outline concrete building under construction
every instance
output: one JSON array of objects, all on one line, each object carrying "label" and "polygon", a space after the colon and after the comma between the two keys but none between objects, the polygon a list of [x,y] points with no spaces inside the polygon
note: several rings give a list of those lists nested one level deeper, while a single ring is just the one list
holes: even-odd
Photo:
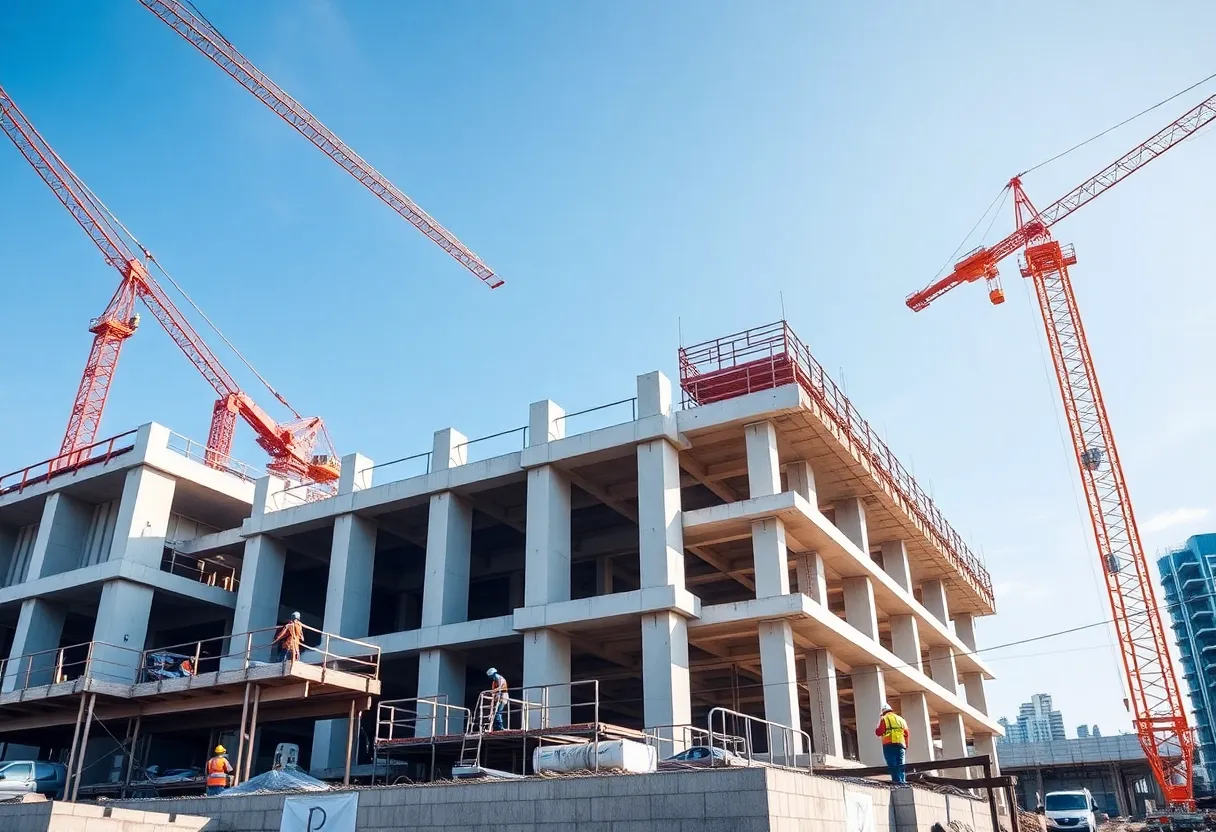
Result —
[{"label": "concrete building under construction", "polygon": [[[0,479],[0,655],[6,656],[0,700],[0,741],[43,749],[68,749],[67,736],[81,731],[81,678],[134,688],[89,703],[96,720],[146,718],[140,764],[198,764],[217,735],[255,725],[243,763],[258,770],[276,741],[297,742],[314,772],[342,769],[357,733],[349,717],[376,699],[415,703],[404,741],[466,733],[489,666],[503,673],[522,702],[535,702],[548,729],[592,723],[666,738],[672,750],[691,741],[683,726],[704,726],[716,707],[791,728],[788,751],[814,754],[818,764],[883,763],[874,725],[886,700],[911,724],[911,761],[994,753],[1001,726],[987,715],[983,685],[992,674],[976,653],[974,618],[995,612],[990,577],[942,515],[784,323],[682,349],[679,389],[659,371],[638,376],[636,397],[573,413],[552,401],[534,402],[519,429],[472,441],[453,427],[436,431],[430,451],[379,464],[358,454],[345,455],[335,491],[259,475],[154,425]],[[298,671],[280,671],[269,646],[275,627],[294,611],[314,630]],[[260,672],[261,724],[248,687]],[[530,728],[526,707],[507,728]],[[186,660],[189,672],[156,675]],[[168,719],[185,711],[213,718]]]}]

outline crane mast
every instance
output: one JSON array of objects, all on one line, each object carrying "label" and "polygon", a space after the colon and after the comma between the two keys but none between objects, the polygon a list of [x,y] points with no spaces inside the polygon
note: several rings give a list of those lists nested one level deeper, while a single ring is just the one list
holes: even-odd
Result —
[{"label": "crane mast", "polygon": [[1212,96],[1041,211],[1036,210],[1016,176],[1009,182],[1014,198],[1016,231],[991,247],[975,249],[956,264],[950,275],[907,297],[907,306],[918,312],[955,286],[985,278],[992,304],[1004,302],[997,264],[1021,247],[1020,272],[1034,284],[1101,563],[1137,735],[1165,797],[1171,805],[1193,806],[1194,739],[1187,722],[1185,701],[1179,687],[1124,473],[1068,270],[1077,261],[1072,246],[1063,246],[1050,236],[1052,226],[1216,119],[1216,98]]},{"label": "crane mast", "polygon": [[[102,204],[63,161],[22,112],[5,90],[0,86],[0,127],[95,243],[108,264],[120,273],[120,284],[102,315],[90,322],[95,337],[77,393],[57,463],[61,468],[75,463],[73,453],[94,442],[123,346],[139,324],[133,308],[137,297],[217,393],[207,451],[207,462],[216,467],[225,467],[230,456],[237,417],[243,418],[256,431],[258,444],[273,458],[269,469],[288,476],[329,482],[338,478],[336,459],[319,418],[309,417],[279,424],[246,394],[150,273]],[[328,452],[314,457],[313,450],[318,442],[324,443]],[[149,252],[142,251],[143,258],[151,259]]]},{"label": "crane mast", "polygon": [[141,4],[212,61],[366,187],[392,209],[429,238],[491,289],[500,287],[504,282],[490,267],[376,169],[368,163],[297,101],[255,66],[208,21],[188,4],[177,0],[138,0]]}]

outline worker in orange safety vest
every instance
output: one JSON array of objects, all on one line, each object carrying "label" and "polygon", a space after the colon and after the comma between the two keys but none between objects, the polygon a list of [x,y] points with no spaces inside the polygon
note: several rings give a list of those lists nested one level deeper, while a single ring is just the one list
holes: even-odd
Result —
[{"label": "worker in orange safety vest", "polygon": [[275,639],[275,644],[280,644],[283,652],[283,660],[298,661],[301,647],[304,640],[304,632],[299,612],[293,612],[290,620],[282,626]]},{"label": "worker in orange safety vest", "polygon": [[230,778],[233,772],[233,768],[227,757],[226,750],[221,744],[215,748],[215,755],[206,762],[206,795],[211,796],[222,794],[228,786]]},{"label": "worker in orange safety vest", "polygon": [[884,702],[879,723],[874,733],[882,739],[884,759],[887,764],[892,783],[902,784],[906,782],[904,768],[906,751],[909,737],[908,723],[886,703]]}]

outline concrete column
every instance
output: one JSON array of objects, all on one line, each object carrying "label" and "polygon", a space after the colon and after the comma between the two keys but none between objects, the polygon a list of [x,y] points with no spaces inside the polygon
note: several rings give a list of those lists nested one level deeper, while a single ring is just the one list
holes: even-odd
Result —
[{"label": "concrete column", "polygon": [[[70,496],[63,492],[57,492],[50,495],[46,499],[26,574],[27,581],[67,572],[79,567],[92,518],[93,506]],[[158,551],[155,567],[159,568],[162,553]]]},{"label": "concrete column", "polygon": [[[537,706],[535,710],[528,710],[527,719],[529,728],[550,728],[572,724],[571,707],[571,654],[569,637],[553,629],[539,629],[524,633],[523,670],[523,699]],[[591,721],[593,717],[588,713],[579,722]]]},{"label": "concrete column", "polygon": [[857,497],[852,497],[835,502],[835,509],[834,524],[861,552],[864,557],[869,557],[869,544],[865,508],[861,499]]},{"label": "concrete column", "polygon": [[922,762],[932,760],[934,756],[930,715],[926,697],[923,692],[908,692],[901,694],[900,714],[909,725],[909,745],[907,749],[907,761]]},{"label": "concrete column", "polygon": [[826,573],[822,558],[819,552],[814,551],[797,555],[796,576],[798,591],[822,605],[827,605]]},{"label": "concrete column", "polygon": [[877,609],[872,584],[869,578],[861,576],[846,578],[843,581],[845,606],[845,618],[848,623],[870,639],[878,641]]},{"label": "concrete column", "polygon": [[[941,737],[943,759],[959,758],[967,755],[966,737],[962,715],[957,713],[938,713],[938,720]],[[966,777],[966,768],[959,768],[945,771],[941,776],[948,777]]]},{"label": "concrete column", "polygon": [[527,475],[527,504],[525,570],[525,606],[536,606],[570,599],[571,583],[571,495],[570,482],[566,475],[554,466],[548,465],[528,470]]},{"label": "concrete column", "polygon": [[1127,796],[1122,778],[1117,764],[1112,763],[1110,766],[1110,773],[1116,798],[1116,810],[1118,815],[1126,817],[1131,815],[1131,811],[1128,805]]},{"label": "concrete column", "polygon": [[948,599],[944,583],[939,580],[932,580],[921,583],[922,605],[945,626],[949,626],[950,619]]},{"label": "concrete column", "polygon": [[813,469],[808,461],[800,460],[788,464],[785,468],[787,486],[787,490],[795,492],[809,503],[813,509],[818,510],[816,484]]},{"label": "concrete column", "polygon": [[[232,635],[226,657],[221,660],[221,670],[232,670],[244,667],[245,661],[244,650],[249,641],[248,633],[253,633],[252,642],[255,649],[251,659],[268,661],[275,628],[279,623],[279,607],[287,549],[285,542],[265,533],[246,537],[232,628]],[[257,480],[252,508],[255,516],[270,511],[272,495],[282,492],[286,482],[276,477],[267,476]]]},{"label": "concrete column", "polygon": [[988,714],[983,676],[979,673],[966,673],[961,676],[966,699],[968,704],[982,713]]},{"label": "concrete column", "polygon": [[[368,633],[373,574],[378,527],[375,521],[352,513],[337,515],[333,531],[323,626],[324,631],[350,638],[364,638]],[[350,493],[371,486],[373,461],[356,453],[342,457],[343,478],[339,482],[339,494]]]},{"label": "concrete column", "polygon": [[163,558],[165,541],[171,513],[176,483],[174,479],[150,468],[141,466],[127,472],[116,519],[115,528],[109,559],[133,561],[153,569],[159,569]]},{"label": "concrete column", "polygon": [[[764,691],[765,719],[801,731],[797,676],[792,628],[786,619],[759,622],[759,643]],[[792,764],[789,755],[805,752],[801,736],[778,730],[770,730],[769,741],[770,761],[784,760]]]},{"label": "concrete column", "polygon": [[972,613],[955,613],[953,617],[955,628],[955,633],[958,638],[971,652],[978,650],[974,626],[974,617]]},{"label": "concrete column", "polygon": [[810,730],[814,752],[834,756],[842,756],[842,747],[837,676],[833,655],[827,649],[815,649],[806,655],[806,674],[810,698]]},{"label": "concrete column", "polygon": [[[43,598],[29,598],[22,603],[0,690],[5,693],[30,687],[49,684],[54,681],[54,670],[57,660],[53,652],[60,644],[65,616],[65,609]],[[31,657],[24,660],[18,660],[23,656]]]},{"label": "concrete column", "polygon": [[[430,499],[425,565],[422,616],[422,627],[462,622],[468,620],[468,602],[471,561],[472,509],[468,501],[453,492],[448,491],[432,495]],[[435,433],[433,462],[443,469],[465,464],[467,448],[463,434],[449,428]]]},{"label": "concrete column", "polygon": [[881,544],[881,555],[883,569],[896,583],[911,595],[912,591],[912,581],[909,557],[904,541],[889,541]]},{"label": "concrete column", "polygon": [[922,657],[918,626],[915,617],[911,615],[893,615],[889,618],[892,640],[892,651],[897,656],[907,665],[919,671],[922,670],[921,661]]},{"label": "concrete column", "polygon": [[868,766],[882,765],[885,761],[883,756],[880,738],[874,734],[874,728],[878,723],[886,694],[883,672],[879,665],[852,667],[851,677],[853,685],[859,753],[862,763]]},{"label": "concrete column", "polygon": [[[978,756],[987,755],[991,758],[991,771],[993,776],[1000,776],[1000,769],[995,738],[992,733],[975,733],[973,737],[974,754]],[[997,790],[996,794],[998,805],[998,813],[1005,814],[1009,811],[1003,790]],[[1026,808],[1033,811],[1037,806],[1032,805]],[[975,776],[983,776],[982,770]]]},{"label": "concrete column", "polygon": [[[689,672],[687,621],[671,611],[644,614],[641,620],[643,672],[644,723],[646,728],[690,724],[692,720]],[[659,751],[660,757],[683,749],[686,745],[682,732],[661,732],[660,736],[671,736],[671,745],[660,743]]]},{"label": "concrete column", "polygon": [[[374,520],[349,513],[336,516],[333,530],[323,625],[325,632],[356,639],[368,636],[372,587],[378,526]],[[314,726],[314,736],[309,766],[312,771],[344,768],[349,719],[318,720]],[[372,486],[374,461],[357,453],[342,457],[338,495],[352,493]],[[340,642],[330,647],[333,652],[341,652]]]},{"label": "concrete column", "polygon": [[614,583],[614,575],[613,558],[606,556],[599,556],[596,562],[596,595],[603,595],[612,594]]},{"label": "concrete column", "polygon": [[932,679],[948,691],[957,695],[959,691],[958,686],[958,676],[953,649],[948,646],[934,646],[929,649],[930,666]]},{"label": "concrete column", "polygon": [[92,677],[107,681],[131,684],[136,681],[141,667],[154,591],[151,587],[120,579],[104,582],[93,634]]},{"label": "concrete column", "polygon": [[775,426],[770,422],[759,422],[745,425],[745,442],[748,470],[748,477],[750,496],[754,498],[781,493],[780,474]]},{"label": "concrete column", "polygon": [[779,518],[769,518],[751,523],[752,543],[757,598],[789,594],[789,571],[787,543],[784,523]]},{"label": "concrete column", "polygon": [[680,522],[680,497],[678,451],[667,440],[660,439],[638,445],[638,511],[641,587],[672,585],[684,587],[684,562],[682,526]]},{"label": "concrete column", "polygon": [[18,528],[0,524],[0,588],[7,585],[5,579],[12,567],[19,532]]},{"label": "concrete column", "polygon": [[[444,649],[430,649],[422,652],[419,657],[418,689],[417,696],[434,698],[453,707],[463,707],[465,703],[466,673],[466,662],[463,654]],[[462,719],[446,708],[441,707],[434,710],[419,702],[415,735],[422,737],[464,733],[465,727]],[[478,669],[483,675],[485,669]],[[476,709],[476,702],[471,707]],[[478,718],[475,712],[473,718]]]}]

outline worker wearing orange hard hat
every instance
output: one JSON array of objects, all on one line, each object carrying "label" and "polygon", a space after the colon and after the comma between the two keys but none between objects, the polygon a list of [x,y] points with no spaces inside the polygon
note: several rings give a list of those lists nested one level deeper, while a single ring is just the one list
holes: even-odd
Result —
[{"label": "worker wearing orange hard hat", "polygon": [[304,632],[299,611],[292,613],[291,619],[282,626],[275,639],[275,644],[280,644],[283,651],[283,660],[298,661],[301,647],[304,641]]},{"label": "worker wearing orange hard hat", "polygon": [[227,757],[226,750],[223,745],[216,745],[214,756],[207,761],[206,770],[206,795],[211,796],[222,794],[229,785],[230,778],[233,772],[233,768]]}]

